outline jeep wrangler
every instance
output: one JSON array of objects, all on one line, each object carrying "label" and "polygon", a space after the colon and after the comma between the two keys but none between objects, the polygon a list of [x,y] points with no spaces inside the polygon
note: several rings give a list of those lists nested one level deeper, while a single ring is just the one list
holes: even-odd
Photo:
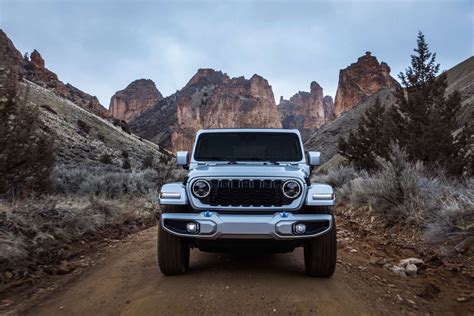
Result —
[{"label": "jeep wrangler", "polygon": [[320,164],[320,152],[309,152],[305,156],[299,131],[286,129],[207,129],[198,131],[192,153],[189,158],[188,152],[176,152],[177,164],[189,170],[188,175],[183,182],[164,184],[159,195],[162,208],[158,230],[158,259],[160,270],[166,275],[183,274],[189,270],[190,248],[197,248],[202,251],[221,252],[254,249],[275,252],[291,252],[297,247],[304,247],[305,270],[308,275],[319,277],[331,277],[335,271],[337,251],[336,227],[332,209],[336,199],[330,185],[310,183],[311,169]]}]

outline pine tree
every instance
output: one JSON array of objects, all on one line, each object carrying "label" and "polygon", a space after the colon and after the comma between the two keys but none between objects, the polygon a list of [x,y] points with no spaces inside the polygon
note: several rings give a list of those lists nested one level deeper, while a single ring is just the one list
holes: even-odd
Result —
[{"label": "pine tree", "polygon": [[380,157],[384,158],[388,157],[390,141],[388,137],[389,134],[386,130],[386,119],[385,108],[378,97],[375,102],[367,108],[359,123],[356,133],[352,132],[348,135],[347,140],[341,137],[338,141],[338,152],[345,157],[358,169],[372,170],[377,168],[376,157]]},{"label": "pine tree", "polygon": [[411,55],[411,65],[402,73],[398,74],[403,86],[396,92],[397,102],[397,107],[389,113],[393,121],[392,126],[396,128],[391,131],[391,135],[406,151],[410,160],[424,162],[426,165],[448,167],[456,150],[453,134],[456,129],[456,115],[460,107],[460,94],[456,92],[447,97],[445,95],[447,84],[447,78],[445,72],[438,76],[440,65],[436,63],[436,54],[430,51],[423,34],[419,32],[417,40],[417,46],[414,50],[416,54]]}]

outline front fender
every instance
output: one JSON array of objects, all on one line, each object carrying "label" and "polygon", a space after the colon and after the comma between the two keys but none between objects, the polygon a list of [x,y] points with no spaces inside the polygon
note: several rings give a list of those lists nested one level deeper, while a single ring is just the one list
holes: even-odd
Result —
[{"label": "front fender", "polygon": [[311,184],[308,188],[306,197],[305,201],[305,205],[312,206],[333,206],[335,203],[335,197],[333,189],[330,185],[324,184]]},{"label": "front fender", "polygon": [[159,203],[162,205],[185,205],[189,204],[185,186],[181,182],[172,183],[164,184],[161,188],[159,199]]}]

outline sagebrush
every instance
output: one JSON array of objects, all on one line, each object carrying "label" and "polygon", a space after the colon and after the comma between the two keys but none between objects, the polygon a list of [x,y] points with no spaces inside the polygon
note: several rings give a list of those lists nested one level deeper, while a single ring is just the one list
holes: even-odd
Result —
[{"label": "sagebrush", "polygon": [[400,223],[406,223],[414,225],[425,232],[429,240],[438,241],[454,236],[463,236],[467,238],[474,235],[474,182],[472,178],[466,178],[455,180],[444,175],[442,171],[435,171],[425,168],[422,163],[415,163],[408,161],[406,153],[397,146],[393,146],[388,160],[378,159],[378,171],[370,173],[364,171],[360,172],[349,166],[340,166],[329,170],[326,175],[318,176],[317,180],[334,185],[337,189],[338,201],[351,207],[360,207],[367,206],[391,224]]},{"label": "sagebrush", "polygon": [[0,272],[10,271],[19,277],[24,276],[38,269],[38,265],[44,265],[53,264],[76,254],[77,249],[73,245],[81,240],[93,237],[115,227],[115,231],[126,232],[125,226],[131,229],[142,227],[146,227],[155,221],[158,210],[157,200],[142,198],[126,198],[114,200],[106,200],[102,198],[75,198],[64,196],[45,197],[12,202],[2,202],[0,212]]}]

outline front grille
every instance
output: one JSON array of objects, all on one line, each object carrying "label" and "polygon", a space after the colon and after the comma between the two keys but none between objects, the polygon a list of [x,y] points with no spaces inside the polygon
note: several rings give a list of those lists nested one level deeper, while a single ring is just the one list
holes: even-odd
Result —
[{"label": "front grille", "polygon": [[285,197],[282,192],[282,188],[283,180],[273,180],[267,179],[263,180],[253,179],[216,179],[208,181],[211,183],[211,194],[200,202],[214,206],[231,207],[270,207],[274,206],[276,207],[291,204],[292,200]]}]

